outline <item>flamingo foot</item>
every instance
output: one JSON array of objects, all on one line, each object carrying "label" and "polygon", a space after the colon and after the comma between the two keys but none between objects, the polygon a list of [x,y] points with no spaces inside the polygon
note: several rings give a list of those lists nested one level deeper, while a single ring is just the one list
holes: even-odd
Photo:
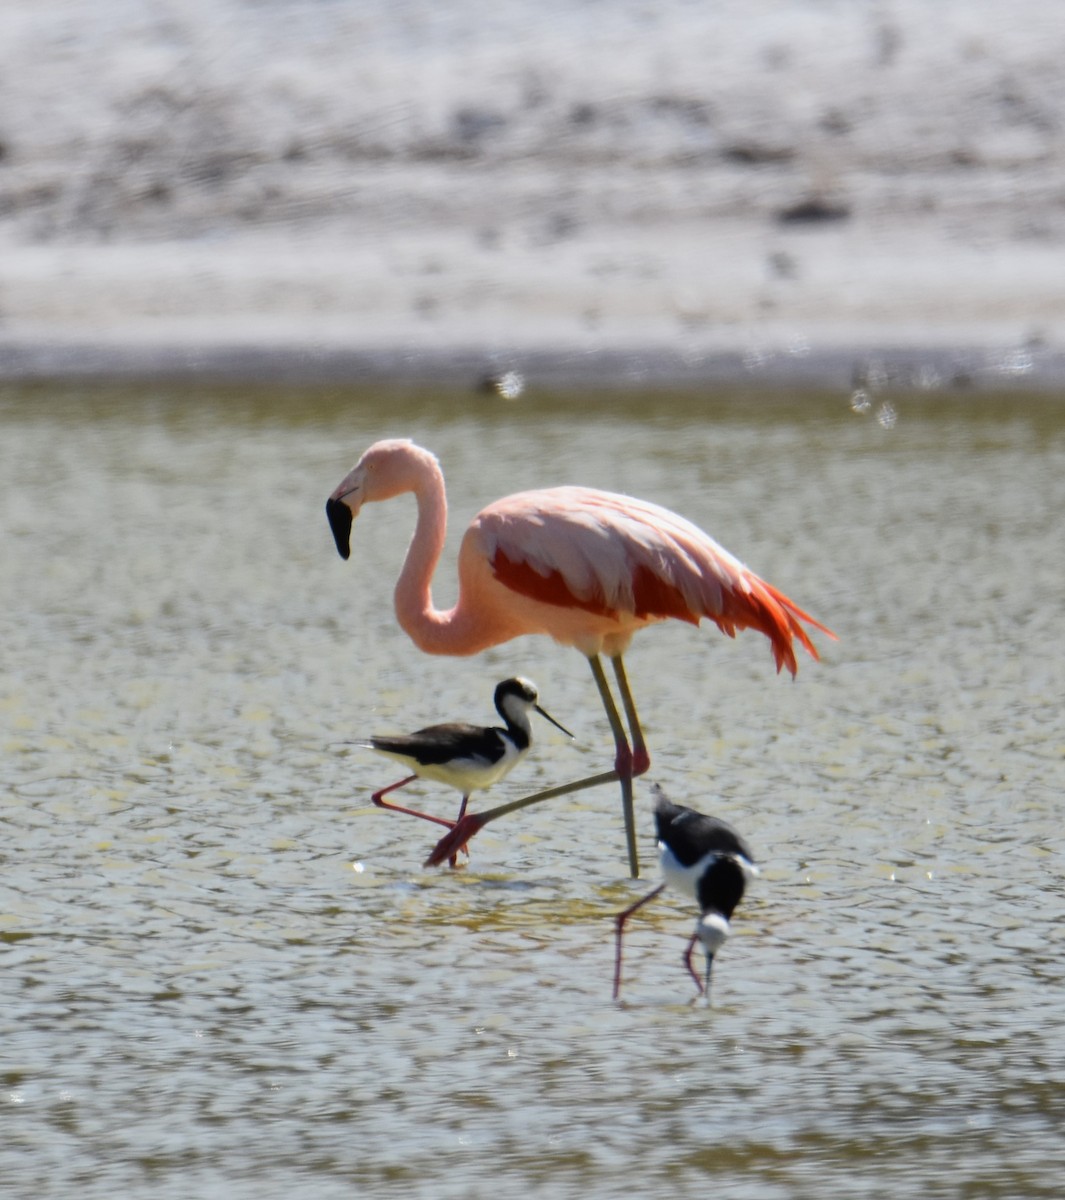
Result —
[{"label": "flamingo foot", "polygon": [[423,864],[426,867],[441,865],[446,858],[454,866],[454,859],[458,852],[464,851],[468,854],[467,842],[487,823],[482,813],[470,813],[461,818],[437,844]]},{"label": "flamingo foot", "polygon": [[456,848],[456,852],[451,854],[448,859],[448,864],[451,869],[457,869],[459,865],[458,858],[459,853],[464,854],[467,861],[470,857],[470,853],[467,843],[460,847]]}]

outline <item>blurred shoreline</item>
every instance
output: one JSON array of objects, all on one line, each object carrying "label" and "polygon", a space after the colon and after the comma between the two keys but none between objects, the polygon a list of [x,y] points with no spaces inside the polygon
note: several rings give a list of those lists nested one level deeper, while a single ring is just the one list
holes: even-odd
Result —
[{"label": "blurred shoreline", "polygon": [[0,13],[0,378],[476,379],[502,369],[561,384],[795,382],[844,387],[872,363],[901,387],[1060,387],[1065,377],[1065,27],[1052,0],[922,4],[913,1],[740,4],[548,2],[543,6],[461,0],[445,13],[420,0],[313,6],[293,0],[191,0],[178,12],[136,0],[111,0],[88,13],[72,0],[12,0]]}]

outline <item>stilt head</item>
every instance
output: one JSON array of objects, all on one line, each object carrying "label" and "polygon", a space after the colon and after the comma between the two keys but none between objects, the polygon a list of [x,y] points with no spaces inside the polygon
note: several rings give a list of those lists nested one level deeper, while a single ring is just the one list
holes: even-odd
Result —
[{"label": "stilt head", "polygon": [[528,728],[528,711],[535,711],[569,737],[573,738],[573,734],[552,716],[538,703],[539,698],[537,686],[525,677],[514,677],[503,681],[496,686],[494,700],[496,709],[507,723]]},{"label": "stilt head", "polygon": [[706,955],[708,962],[708,971],[714,956],[729,937],[730,927],[728,920],[721,914],[716,912],[702,914],[698,921],[696,935]]},{"label": "stilt head", "polygon": [[513,677],[502,681],[495,688],[494,703],[497,710],[504,719],[514,719],[524,714],[537,704],[539,698],[537,686],[529,679],[522,677]]}]

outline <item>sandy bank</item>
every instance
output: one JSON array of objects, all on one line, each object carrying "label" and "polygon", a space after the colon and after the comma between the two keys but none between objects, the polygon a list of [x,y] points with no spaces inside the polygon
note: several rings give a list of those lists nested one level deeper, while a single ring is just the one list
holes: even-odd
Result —
[{"label": "sandy bank", "polygon": [[71,0],[11,0],[0,15],[0,377],[90,374],[463,374],[501,364],[576,378],[713,378],[789,369],[836,383],[864,358],[880,355],[914,378],[1054,386],[1065,339],[1065,28],[1050,0],[1001,4],[813,3],[636,4],[457,4],[445,14],[422,2],[320,6],[195,0],[170,13],[136,0],[112,0],[87,14]]}]

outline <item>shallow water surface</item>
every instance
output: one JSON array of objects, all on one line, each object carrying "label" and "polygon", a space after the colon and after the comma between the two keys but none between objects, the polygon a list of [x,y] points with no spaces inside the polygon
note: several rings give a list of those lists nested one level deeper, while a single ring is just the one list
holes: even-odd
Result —
[{"label": "shallow water surface", "polygon": [[[457,396],[33,388],[0,393],[0,831],[0,1026],[3,1030],[0,1175],[12,1196],[268,1197],[708,1194],[756,1198],[1060,1194],[1065,1104],[1061,531],[1065,515],[1065,408],[1038,398],[897,399],[895,424],[851,411],[846,397],[730,395]],[[527,673],[576,743],[539,721],[531,756],[481,803],[497,802],[610,765],[610,736],[581,656],[543,639],[524,639],[465,661],[419,654],[395,625],[390,596],[414,519],[409,497],[363,510],[348,564],[338,559],[323,515],[324,498],[370,441],[402,434],[435,449],[447,473],[453,526],[435,597],[450,604],[460,529],[484,502],[525,487],[575,481],[635,493],[684,513],[840,634],[792,680],[776,676],[764,638],[663,625],[638,637],[627,660],[654,756],[651,774],[676,799],[733,821],[762,863],[715,971],[713,1006],[694,1005],[680,958],[694,916],[682,900],[660,898],[630,925],[623,1003],[611,1003],[612,916],[647,886],[627,879],[616,792],[609,787],[524,811],[483,831],[462,871],[422,870],[436,827],[373,809],[368,792],[399,776],[391,764],[344,741],[448,718],[489,720],[494,683]],[[456,796],[430,783],[408,790],[409,801],[450,816]],[[641,780],[638,817],[648,880],[654,875],[649,791]]]}]

